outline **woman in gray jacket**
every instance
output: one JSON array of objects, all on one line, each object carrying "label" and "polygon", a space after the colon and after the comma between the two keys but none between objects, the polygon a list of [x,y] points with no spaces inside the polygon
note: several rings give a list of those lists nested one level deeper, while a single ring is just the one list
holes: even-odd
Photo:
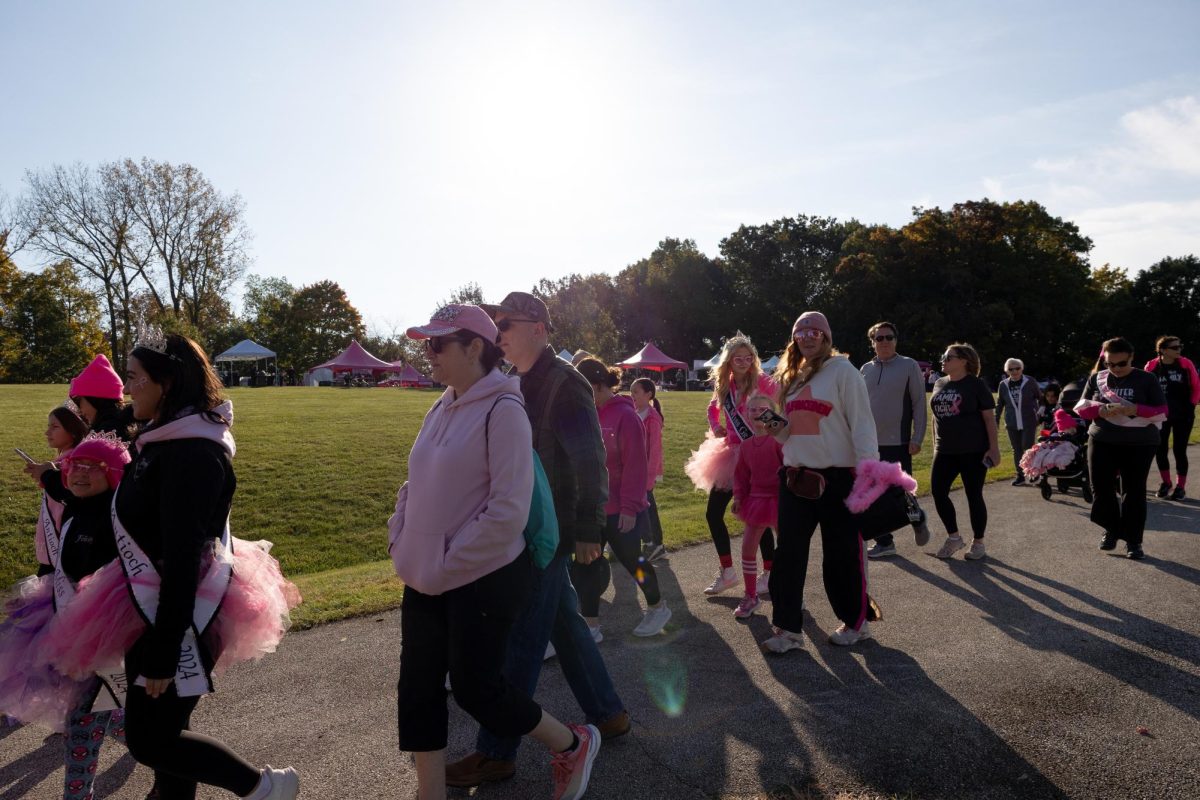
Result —
[{"label": "woman in gray jacket", "polygon": [[998,423],[1003,416],[1012,450],[1016,476],[1012,483],[1015,487],[1025,485],[1026,481],[1020,466],[1020,460],[1025,451],[1033,446],[1038,428],[1037,410],[1040,400],[1040,389],[1035,379],[1024,374],[1024,365],[1020,359],[1010,358],[1005,363],[1007,379],[1001,381],[997,394],[996,417]]}]

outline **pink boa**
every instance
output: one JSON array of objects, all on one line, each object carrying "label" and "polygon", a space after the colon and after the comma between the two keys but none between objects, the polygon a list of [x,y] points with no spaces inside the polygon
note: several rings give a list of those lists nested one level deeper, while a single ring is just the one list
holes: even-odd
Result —
[{"label": "pink boa", "polygon": [[899,486],[907,492],[915,493],[918,486],[916,480],[902,470],[899,464],[872,460],[863,460],[857,464],[855,480],[851,492],[844,503],[852,513],[861,514],[885,493],[890,486]]}]

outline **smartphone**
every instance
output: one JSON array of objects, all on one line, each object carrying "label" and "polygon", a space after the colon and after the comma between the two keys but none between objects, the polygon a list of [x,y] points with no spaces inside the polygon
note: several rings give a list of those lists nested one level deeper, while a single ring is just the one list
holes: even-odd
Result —
[{"label": "smartphone", "polygon": [[19,448],[14,448],[14,452],[29,464],[33,464],[37,463],[34,458],[30,456],[24,451]]},{"label": "smartphone", "polygon": [[756,420],[761,422],[771,430],[776,430],[788,424],[788,420],[771,409],[765,409],[763,413],[757,416]]},{"label": "smartphone", "polygon": [[992,468],[996,466],[996,464],[990,456],[985,456],[983,460],[983,464],[984,464],[986,468]]}]

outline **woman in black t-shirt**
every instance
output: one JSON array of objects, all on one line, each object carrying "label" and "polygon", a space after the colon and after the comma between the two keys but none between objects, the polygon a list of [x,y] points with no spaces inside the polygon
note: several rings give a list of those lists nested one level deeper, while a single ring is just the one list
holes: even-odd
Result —
[{"label": "woman in black t-shirt", "polygon": [[949,536],[936,554],[940,558],[949,558],[966,545],[959,533],[954,505],[948,496],[954,479],[961,476],[967,500],[974,540],[965,558],[980,559],[987,555],[983,542],[988,516],[982,492],[987,470],[1000,462],[993,394],[978,376],[981,368],[980,357],[970,344],[957,343],[948,346],[941,360],[946,375],[934,384],[930,400],[935,440],[931,477],[931,491],[938,514]]},{"label": "woman in black t-shirt", "polygon": [[[1133,347],[1126,339],[1118,337],[1104,342],[1098,369],[1088,379],[1083,396],[1075,408],[1076,414],[1090,423],[1088,456],[1090,476],[1094,495],[1090,518],[1105,530],[1099,549],[1107,551],[1114,549],[1119,539],[1125,539],[1128,558],[1143,559],[1142,543],[1146,516],[1146,483],[1151,463],[1158,448],[1160,438],[1159,425],[1166,417],[1166,401],[1156,376],[1133,367]],[[1123,503],[1118,497],[1118,474],[1125,489]]]},{"label": "woman in black t-shirt", "polygon": [[[1183,343],[1176,336],[1161,336],[1156,343],[1157,357],[1146,364],[1144,369],[1157,377],[1168,406],[1167,418],[1162,424],[1160,440],[1156,458],[1161,480],[1156,496],[1181,501],[1185,498],[1188,469],[1188,444],[1195,421],[1195,408],[1200,399],[1200,378],[1193,363],[1181,355]],[[1172,436],[1178,480],[1173,492],[1168,454],[1169,442]]]}]

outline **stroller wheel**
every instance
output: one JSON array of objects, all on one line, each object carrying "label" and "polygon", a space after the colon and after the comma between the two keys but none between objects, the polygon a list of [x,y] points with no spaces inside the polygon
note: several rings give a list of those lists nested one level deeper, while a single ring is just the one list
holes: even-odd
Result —
[{"label": "stroller wheel", "polygon": [[1094,495],[1090,486],[1091,485],[1084,485],[1082,488],[1082,494],[1083,498],[1087,503],[1091,504],[1094,500]]},{"label": "stroller wheel", "polygon": [[1039,487],[1042,498],[1047,501],[1051,499],[1052,491],[1050,484],[1044,480],[1040,483]]}]

